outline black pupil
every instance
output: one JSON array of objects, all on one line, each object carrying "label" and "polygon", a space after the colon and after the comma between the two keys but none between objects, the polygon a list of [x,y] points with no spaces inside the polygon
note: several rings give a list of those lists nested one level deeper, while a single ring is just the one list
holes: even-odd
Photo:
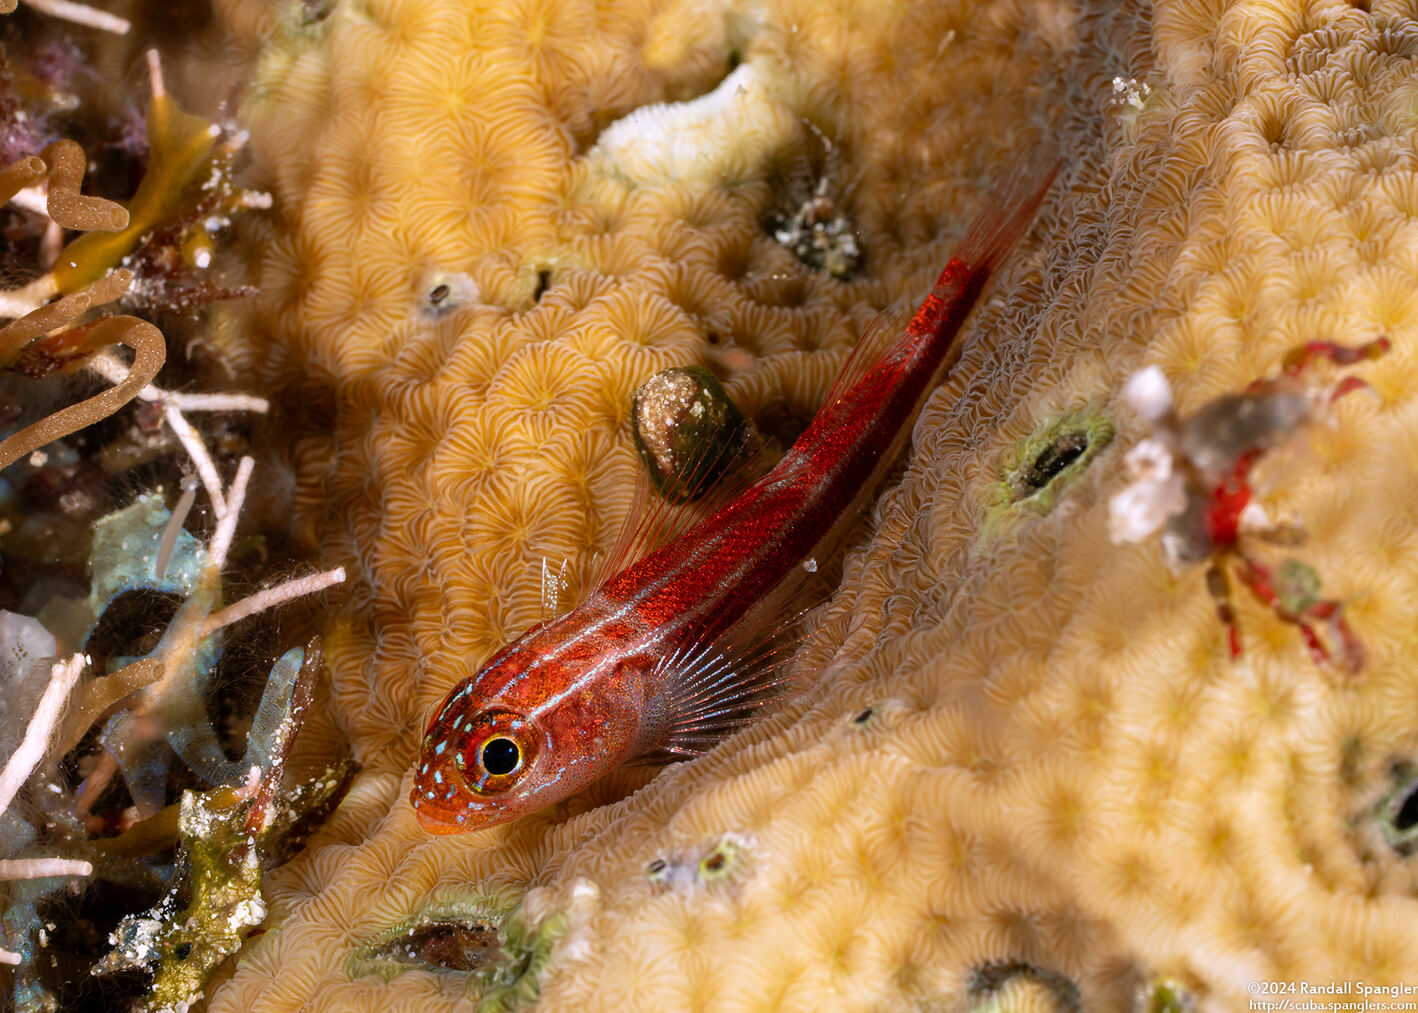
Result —
[{"label": "black pupil", "polygon": [[512,772],[517,766],[520,758],[519,749],[513,741],[504,737],[490,739],[484,746],[482,752],[483,767],[492,775],[502,775]]}]

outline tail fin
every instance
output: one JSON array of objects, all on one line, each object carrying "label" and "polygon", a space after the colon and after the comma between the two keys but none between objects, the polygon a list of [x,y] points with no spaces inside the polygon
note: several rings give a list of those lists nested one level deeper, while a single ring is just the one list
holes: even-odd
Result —
[{"label": "tail fin", "polygon": [[987,271],[995,267],[1018,239],[1026,233],[1063,163],[1051,147],[1044,152],[1036,151],[1017,164],[987,199],[986,205],[976,216],[954,253],[954,257],[973,268]]}]

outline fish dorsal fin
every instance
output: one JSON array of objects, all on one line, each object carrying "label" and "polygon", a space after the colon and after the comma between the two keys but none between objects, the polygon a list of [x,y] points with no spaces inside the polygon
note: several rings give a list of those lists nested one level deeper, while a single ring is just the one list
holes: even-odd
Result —
[{"label": "fish dorsal fin", "polygon": [[914,312],[914,305],[904,300],[899,300],[878,313],[866,327],[841,368],[824,402],[824,406],[831,405],[840,398],[875,365],[879,362],[884,354],[900,337]]},{"label": "fish dorsal fin", "polygon": [[[618,572],[678,536],[728,502],[775,464],[777,459],[755,431],[751,445],[731,467],[725,468],[724,445],[716,445],[717,454],[690,458],[664,484],[660,492],[654,490],[644,468],[637,469],[635,489],[627,515],[611,551],[599,559],[592,569],[593,577],[586,586],[594,589]],[[902,299],[875,315],[847,358],[823,404],[830,405],[854,385],[898,339],[912,315],[912,304]]]},{"label": "fish dorsal fin", "polygon": [[541,620],[544,622],[557,617],[569,609],[572,603],[568,594],[569,585],[568,576],[568,560],[563,560],[558,568],[553,570],[546,556],[541,559],[541,592],[540,596]]}]

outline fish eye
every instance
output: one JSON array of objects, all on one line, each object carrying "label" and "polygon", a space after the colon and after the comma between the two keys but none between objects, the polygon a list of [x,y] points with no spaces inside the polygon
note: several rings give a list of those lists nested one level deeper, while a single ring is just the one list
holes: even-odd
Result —
[{"label": "fish eye", "polygon": [[495,708],[482,711],[464,720],[453,758],[457,771],[466,787],[475,794],[495,796],[515,789],[536,763],[540,738],[527,719],[514,711]]},{"label": "fish eye", "polygon": [[515,771],[521,763],[521,752],[516,742],[506,736],[499,736],[485,741],[481,751],[481,762],[484,769],[490,774],[497,776],[507,775]]}]

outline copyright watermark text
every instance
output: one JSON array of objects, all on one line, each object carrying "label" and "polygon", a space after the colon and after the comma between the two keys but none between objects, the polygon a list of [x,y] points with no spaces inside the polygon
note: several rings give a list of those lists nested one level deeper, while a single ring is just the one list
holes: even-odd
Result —
[{"label": "copyright watermark text", "polygon": [[1418,1011],[1418,984],[1380,985],[1354,980],[1323,982],[1301,981],[1251,981],[1247,987],[1251,997],[1248,1009],[1254,1011],[1401,1011]]}]

